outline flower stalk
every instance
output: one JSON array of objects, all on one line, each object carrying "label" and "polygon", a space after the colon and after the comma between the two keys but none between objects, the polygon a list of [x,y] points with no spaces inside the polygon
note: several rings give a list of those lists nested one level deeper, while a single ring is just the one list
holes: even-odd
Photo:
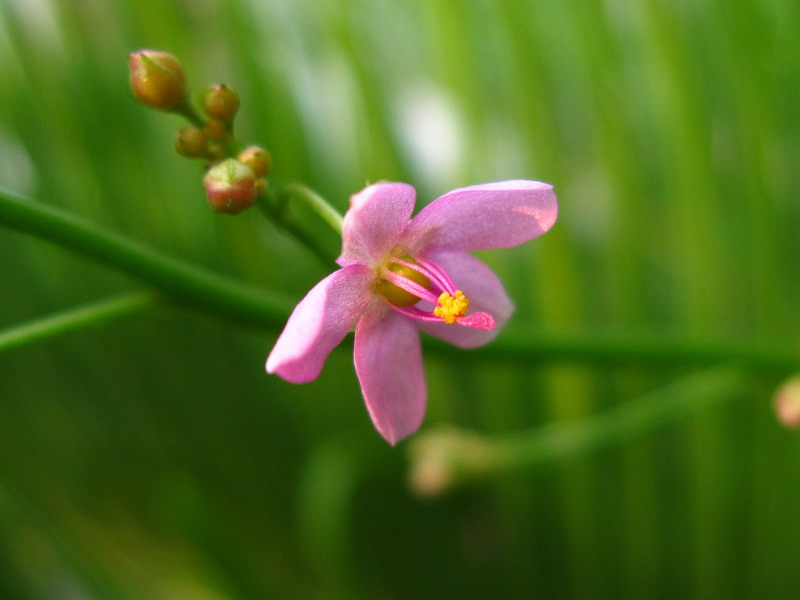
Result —
[{"label": "flower stalk", "polygon": [[182,260],[172,257],[126,237],[109,231],[83,219],[42,203],[21,199],[0,191],[0,222],[8,227],[40,238],[77,252],[139,279],[170,298],[193,307],[210,311],[230,319],[263,327],[277,328],[285,319],[291,305],[286,299],[221,276]]},{"label": "flower stalk", "polygon": [[440,428],[419,435],[409,446],[410,467],[409,482],[412,489],[422,495],[438,495],[458,487],[496,475],[518,471],[528,471],[533,467],[581,456],[643,437],[655,430],[673,424],[701,411],[710,410],[716,405],[740,398],[751,381],[749,374],[738,368],[723,367],[689,376],[652,393],[574,423],[551,423],[529,431],[509,435],[485,436],[450,428]]},{"label": "flower stalk", "polygon": [[[0,225],[60,246],[139,279],[168,298],[179,299],[188,306],[205,309],[232,321],[276,331],[283,325],[292,308],[290,300],[220,276],[197,266],[175,258],[49,205],[0,191]],[[800,360],[794,347],[781,340],[756,346],[751,341],[733,339],[701,340],[647,333],[635,335],[601,334],[575,336],[560,334],[524,334],[507,331],[490,345],[462,354],[461,361],[499,361],[517,364],[557,364],[570,363],[605,366],[622,365],[653,369],[731,364],[746,372],[786,376],[800,370]],[[428,339],[425,344],[428,353],[452,355],[452,347],[438,340]],[[528,328],[523,325],[519,329],[527,332]]]},{"label": "flower stalk", "polygon": [[282,190],[282,195],[284,202],[288,202],[293,198],[303,202],[314,212],[336,233],[341,236],[343,219],[342,215],[335,209],[323,198],[318,194],[306,186],[296,183],[285,186]]}]

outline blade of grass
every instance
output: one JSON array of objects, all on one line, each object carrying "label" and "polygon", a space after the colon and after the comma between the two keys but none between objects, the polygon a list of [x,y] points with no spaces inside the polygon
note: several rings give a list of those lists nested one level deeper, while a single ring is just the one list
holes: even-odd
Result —
[{"label": "blade of grass", "polygon": [[112,298],[66,310],[62,312],[10,327],[0,332],[0,352],[51,337],[87,326],[131,315],[155,306],[158,300],[157,296],[153,293],[147,292],[137,292]]}]

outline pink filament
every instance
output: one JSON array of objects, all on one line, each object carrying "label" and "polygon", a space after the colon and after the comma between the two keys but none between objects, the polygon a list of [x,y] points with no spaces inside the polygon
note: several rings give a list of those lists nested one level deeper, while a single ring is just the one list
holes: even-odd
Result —
[{"label": "pink filament", "polygon": [[[398,258],[393,258],[392,262],[413,270],[423,275],[430,280],[435,291],[430,290],[411,280],[387,269],[383,275],[385,280],[417,297],[434,305],[439,305],[438,299],[443,291],[453,296],[457,290],[455,283],[441,266],[434,262],[427,259],[416,258],[414,263]],[[466,316],[456,318],[456,324],[480,330],[492,330],[495,326],[494,318],[487,312],[477,312]],[[413,319],[428,322],[445,322],[441,318],[428,311],[424,311],[414,306],[398,306],[388,302],[392,309]]]}]

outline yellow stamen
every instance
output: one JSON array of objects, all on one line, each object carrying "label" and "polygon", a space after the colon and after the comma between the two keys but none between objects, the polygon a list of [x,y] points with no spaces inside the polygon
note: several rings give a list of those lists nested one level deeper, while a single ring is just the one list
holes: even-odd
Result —
[{"label": "yellow stamen", "polygon": [[469,299],[458,289],[452,297],[448,292],[443,292],[438,299],[438,304],[434,309],[434,315],[440,318],[449,324],[455,323],[457,318],[465,315],[469,307]]}]

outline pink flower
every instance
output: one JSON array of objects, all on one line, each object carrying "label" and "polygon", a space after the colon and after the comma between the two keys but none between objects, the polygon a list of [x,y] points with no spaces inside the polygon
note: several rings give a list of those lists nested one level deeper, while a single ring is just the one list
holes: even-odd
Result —
[{"label": "pink flower", "polygon": [[375,427],[392,445],[417,430],[424,415],[427,396],[418,329],[462,348],[478,347],[494,338],[515,309],[498,278],[487,266],[465,252],[515,246],[534,238],[549,230],[557,218],[557,199],[550,185],[534,181],[518,180],[472,186],[449,192],[426,207],[410,220],[415,201],[415,188],[403,183],[381,183],[369,186],[351,198],[351,205],[343,220],[343,250],[336,262],[342,267],[318,283],[295,308],[266,363],[266,370],[294,383],[310,382],[318,376],[329,353],[355,327],[354,362],[366,405]]}]

